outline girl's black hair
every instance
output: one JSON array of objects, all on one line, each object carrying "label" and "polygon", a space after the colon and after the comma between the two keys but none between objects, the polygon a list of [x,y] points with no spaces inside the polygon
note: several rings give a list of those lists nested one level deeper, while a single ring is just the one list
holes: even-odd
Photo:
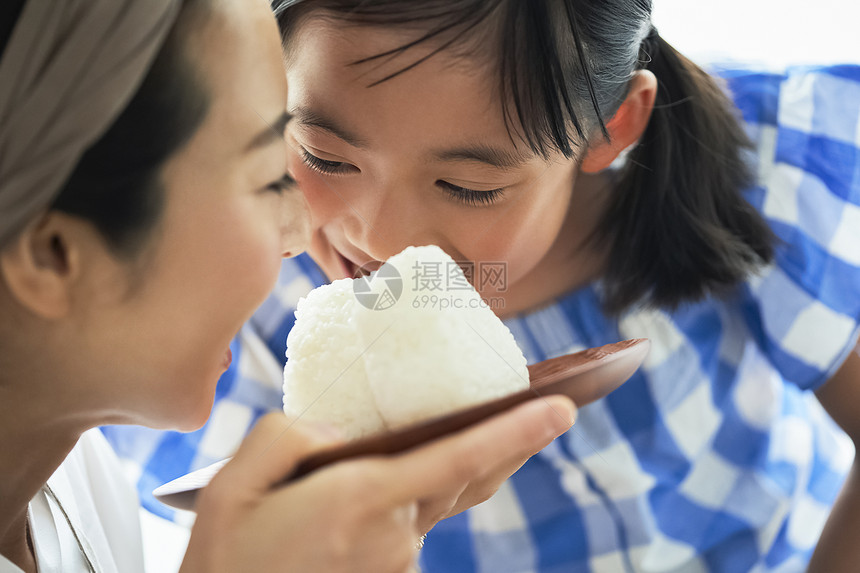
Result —
[{"label": "girl's black hair", "polygon": [[773,235],[762,216],[741,195],[754,179],[744,157],[751,146],[737,118],[734,106],[714,78],[677,52],[651,27],[651,0],[341,0],[272,0],[287,51],[297,26],[310,14],[358,25],[420,26],[424,33],[415,41],[358,63],[408,51],[414,45],[431,40],[437,42],[437,52],[457,46],[474,55],[489,56],[496,61],[508,132],[519,137],[537,154],[547,157],[557,150],[569,158],[593,136],[608,138],[606,125],[624,101],[632,74],[639,69],[650,69],[658,79],[657,101],[648,125],[638,144],[630,150],[622,167],[607,210],[592,239],[608,246],[609,256],[603,275],[605,309],[616,314],[636,303],[668,308],[731,288],[773,257]]},{"label": "girl's black hair", "polygon": [[[164,205],[164,190],[159,179],[161,170],[166,160],[187,142],[202,122],[208,108],[208,95],[185,56],[186,27],[201,0],[185,0],[177,20],[139,89],[108,131],[86,151],[56,199],[51,208],[87,220],[102,234],[110,248],[118,255],[129,256],[138,253],[160,218]],[[3,3],[0,14],[0,55],[4,51],[26,0],[11,0]]]}]

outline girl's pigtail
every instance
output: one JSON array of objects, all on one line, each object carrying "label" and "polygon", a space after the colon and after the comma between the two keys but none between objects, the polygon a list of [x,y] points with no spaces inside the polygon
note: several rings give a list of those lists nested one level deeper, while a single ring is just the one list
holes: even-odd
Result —
[{"label": "girl's pigtail", "polygon": [[772,233],[763,218],[741,195],[754,179],[743,155],[751,145],[737,118],[732,103],[713,78],[674,49],[653,28],[640,49],[640,66],[651,70],[659,81],[656,103],[646,131],[628,156],[598,237],[608,242],[611,250],[605,276],[607,310],[618,312],[637,302],[653,306],[674,308],[683,302],[721,291],[741,281],[752,271],[773,258]]}]

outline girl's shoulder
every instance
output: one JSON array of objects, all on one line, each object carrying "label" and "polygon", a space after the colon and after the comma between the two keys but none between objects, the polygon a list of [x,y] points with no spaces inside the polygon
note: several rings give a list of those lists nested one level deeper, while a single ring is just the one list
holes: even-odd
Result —
[{"label": "girl's shoulder", "polygon": [[755,148],[749,159],[756,165],[757,181],[746,197],[764,215],[777,237],[775,262],[745,284],[745,302],[753,329],[777,368],[803,388],[815,388],[827,380],[856,344],[860,319],[860,65],[792,67],[775,73],[745,69],[719,70],[733,96]]}]

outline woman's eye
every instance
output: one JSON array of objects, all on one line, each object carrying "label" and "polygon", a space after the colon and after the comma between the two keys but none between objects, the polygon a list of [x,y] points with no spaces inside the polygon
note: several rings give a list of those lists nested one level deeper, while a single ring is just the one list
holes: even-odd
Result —
[{"label": "woman's eye", "polygon": [[323,174],[341,174],[356,168],[350,164],[343,162],[324,160],[310,153],[306,149],[302,148],[301,152],[303,161],[311,168]]},{"label": "woman's eye", "polygon": [[472,206],[487,205],[494,203],[504,192],[504,188],[500,188],[483,191],[473,190],[441,180],[436,183],[440,187],[449,195],[457,200]]},{"label": "woman's eye", "polygon": [[296,185],[296,181],[288,174],[284,174],[282,178],[266,186],[266,190],[272,191],[280,194]]}]

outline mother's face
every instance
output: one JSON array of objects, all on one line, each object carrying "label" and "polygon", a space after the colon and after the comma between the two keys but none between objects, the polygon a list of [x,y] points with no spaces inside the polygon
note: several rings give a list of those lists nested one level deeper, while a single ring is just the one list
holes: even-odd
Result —
[{"label": "mother's face", "polygon": [[307,212],[300,192],[290,187],[284,190],[277,185],[286,172],[284,133],[287,92],[276,25],[266,1],[232,0],[214,3],[210,13],[190,40],[191,61],[210,94],[210,108],[207,117],[188,145],[169,161],[163,174],[167,205],[151,246],[150,258],[130,296],[120,288],[114,293],[103,285],[90,284],[90,291],[100,293],[96,304],[82,311],[91,380],[122,415],[122,421],[191,429],[203,423],[211,407],[216,381],[229,363],[229,342],[270,290],[279,272],[281,257],[301,253],[308,238]]}]

